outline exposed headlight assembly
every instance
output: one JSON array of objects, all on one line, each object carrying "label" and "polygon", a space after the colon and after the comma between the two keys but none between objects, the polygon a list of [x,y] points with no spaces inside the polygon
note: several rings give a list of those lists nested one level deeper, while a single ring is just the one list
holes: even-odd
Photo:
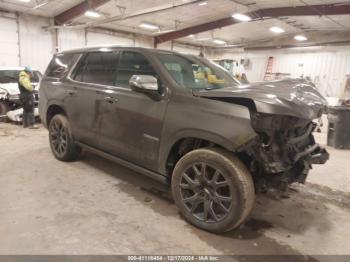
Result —
[{"label": "exposed headlight assembly", "polygon": [[13,100],[19,100],[20,99],[20,95],[18,94],[14,94],[16,95],[9,95],[8,98],[10,101]]},{"label": "exposed headlight assembly", "polygon": [[1,88],[0,89],[0,99],[6,99],[8,96],[8,92],[5,90]]}]

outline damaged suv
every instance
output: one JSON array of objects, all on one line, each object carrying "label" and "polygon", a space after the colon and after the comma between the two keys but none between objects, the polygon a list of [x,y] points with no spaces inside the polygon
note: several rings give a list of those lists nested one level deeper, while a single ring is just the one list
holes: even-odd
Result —
[{"label": "damaged suv", "polygon": [[201,57],[190,56],[168,51],[137,48],[124,48],[111,46],[74,50],[57,54],[51,62],[41,83],[40,96],[40,113],[43,124],[48,127],[50,146],[55,157],[62,161],[70,161],[77,158],[83,148],[170,185],[175,202],[184,218],[194,225],[208,231],[218,233],[234,229],[244,221],[252,209],[256,192],[275,187],[286,189],[289,184],[296,182],[304,183],[312,164],[324,164],[329,158],[328,153],[316,143],[312,134],[316,126],[313,121],[321,116],[325,108],[326,102],[313,86],[300,80],[288,80],[247,85],[243,85],[222,68]]}]

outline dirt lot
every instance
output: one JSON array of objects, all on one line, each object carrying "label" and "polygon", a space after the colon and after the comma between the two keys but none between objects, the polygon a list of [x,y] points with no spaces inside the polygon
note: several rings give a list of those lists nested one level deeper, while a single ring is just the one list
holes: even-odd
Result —
[{"label": "dirt lot", "polygon": [[[204,232],[189,225],[181,218],[168,193],[167,188],[141,175],[88,153],[84,153],[79,162],[69,163],[59,162],[53,158],[48,145],[47,131],[43,128],[37,131],[25,130],[15,125],[0,123],[0,144],[1,148],[0,169],[0,254],[209,254],[213,255],[226,254],[301,254],[306,255],[341,254],[350,254],[350,169],[347,165],[350,158],[350,151],[342,151],[330,149],[331,159],[327,165],[316,167],[310,175],[309,183],[305,186],[296,186],[289,199],[281,199],[272,194],[258,196],[254,210],[248,221],[237,230],[223,235],[215,235]],[[316,135],[320,143],[325,144],[326,133]]]}]

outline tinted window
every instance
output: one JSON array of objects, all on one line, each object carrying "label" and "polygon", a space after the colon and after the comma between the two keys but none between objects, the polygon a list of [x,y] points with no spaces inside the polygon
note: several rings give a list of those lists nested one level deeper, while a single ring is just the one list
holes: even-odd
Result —
[{"label": "tinted window", "polygon": [[99,84],[104,85],[109,85],[111,86],[115,84],[116,69],[118,61],[118,54],[114,52],[98,52],[94,53],[90,53],[87,55],[80,61],[74,74],[74,80],[82,82]]},{"label": "tinted window", "polygon": [[153,68],[146,58],[142,55],[138,53],[126,51],[122,53],[119,65],[118,67],[117,78],[116,84],[123,87],[129,87],[129,81],[133,75],[151,75],[157,77],[155,72]]},{"label": "tinted window", "polygon": [[56,78],[60,78],[65,77],[75,60],[78,55],[74,54],[66,54],[62,55],[58,55],[53,58],[46,72],[47,76]]},{"label": "tinted window", "polygon": [[194,59],[190,57],[183,56],[171,54],[157,54],[157,56],[168,72],[177,84],[184,88],[197,89],[214,89],[235,86],[240,85],[240,82],[231,76],[223,69],[207,60],[200,58]]},{"label": "tinted window", "polygon": [[[20,70],[0,70],[0,83],[17,83],[19,79]],[[31,80],[33,83],[37,83],[40,81],[41,77],[41,73],[37,71],[34,71]]]}]

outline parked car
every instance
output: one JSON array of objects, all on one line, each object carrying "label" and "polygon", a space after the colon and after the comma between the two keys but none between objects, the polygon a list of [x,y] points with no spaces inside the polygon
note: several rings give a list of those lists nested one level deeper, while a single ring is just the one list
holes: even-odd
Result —
[{"label": "parked car", "polygon": [[[202,57],[190,56],[168,51],[137,48],[111,47],[72,50],[55,55],[42,80],[40,92],[40,113],[43,124],[48,127],[50,145],[55,158],[64,161],[70,161],[77,158],[82,148],[114,161],[170,185],[175,202],[184,218],[194,225],[208,231],[218,233],[234,229],[244,221],[252,209],[256,192],[273,186],[284,189],[293,182],[304,183],[312,164],[324,164],[329,158],[328,152],[316,144],[312,133],[317,125],[312,121],[319,118],[325,108],[326,101],[312,85],[296,80],[281,81],[247,85],[242,85],[226,71]],[[210,72],[212,82],[197,72]]]},{"label": "parked car", "polygon": [[[0,116],[4,121],[10,120],[19,122],[22,121],[22,117],[23,113],[22,105],[20,101],[20,92],[18,84],[19,76],[20,72],[24,70],[24,67],[0,67]],[[38,88],[38,84],[42,76],[40,72],[34,69],[33,74],[32,82],[34,86],[34,92],[36,107],[38,106],[39,95]],[[36,116],[39,116],[38,108],[36,108],[35,113]]]}]

